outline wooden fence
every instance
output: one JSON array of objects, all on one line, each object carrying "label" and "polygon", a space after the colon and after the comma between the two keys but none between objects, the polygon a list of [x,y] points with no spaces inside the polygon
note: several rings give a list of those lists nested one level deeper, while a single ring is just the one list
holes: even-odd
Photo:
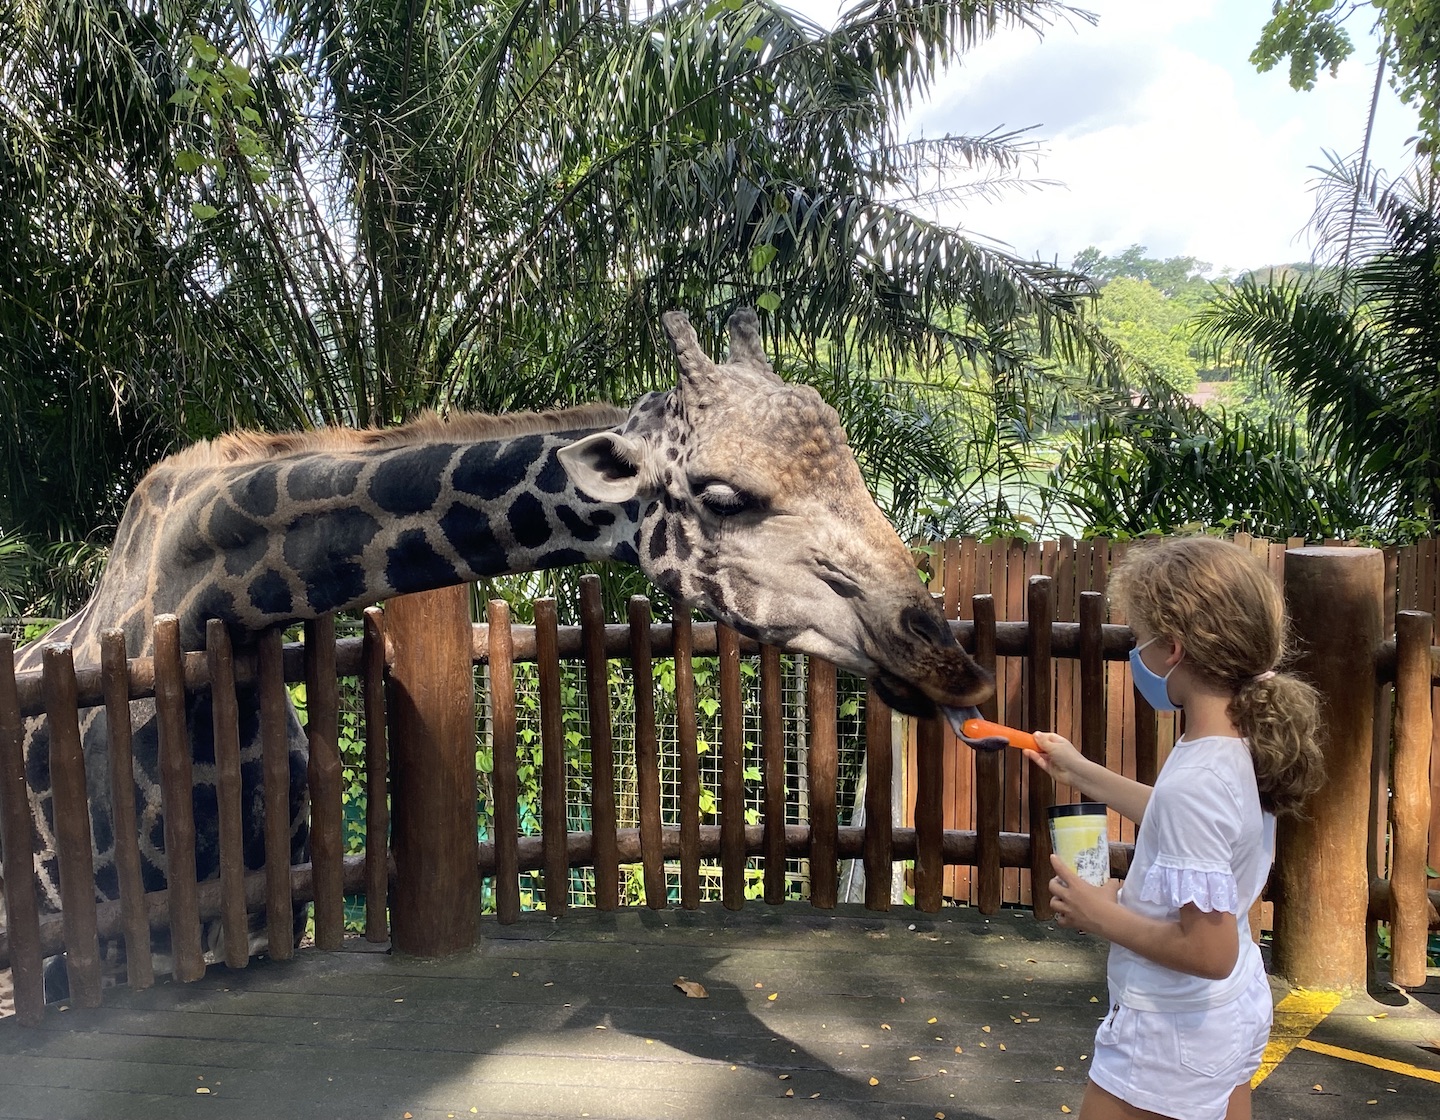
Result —
[{"label": "wooden fence", "polygon": [[[471,625],[466,587],[396,600],[365,615],[364,637],[337,641],[328,619],[307,625],[303,647],[268,634],[253,653],[234,655],[223,626],[209,628],[206,651],[179,650],[173,618],[157,620],[154,657],[127,660],[117,633],[107,636],[102,667],[76,669],[68,647],[46,648],[43,672],[15,676],[8,640],[0,639],[0,820],[8,908],[0,961],[14,969],[17,1014],[29,1024],[42,1017],[41,959],[64,950],[73,1000],[92,1005],[101,999],[98,938],[124,938],[133,986],[151,983],[150,929],[170,930],[181,981],[199,978],[207,965],[200,951],[201,920],[218,920],[225,930],[226,965],[243,968],[247,914],[269,914],[273,957],[290,955],[291,901],[314,901],[315,946],[337,948],[344,934],[343,896],[366,896],[366,937],[427,955],[472,946],[478,933],[480,877],[494,876],[497,920],[515,921],[520,911],[518,874],[537,870],[551,883],[592,867],[601,910],[620,906],[619,868],[640,864],[649,907],[666,907],[665,862],[679,861],[681,906],[698,906],[703,863],[719,862],[723,906],[745,906],[745,870],[759,856],[764,874],[764,900],[783,899],[786,858],[805,857],[810,865],[810,905],[835,905],[837,860],[860,859],[866,874],[865,905],[889,910],[897,861],[912,861],[915,906],[939,911],[947,897],[972,898],[987,913],[1024,891],[1023,875],[1048,875],[1048,833],[1029,824],[1070,793],[1016,767],[1016,752],[976,755],[947,748],[948,730],[923,720],[911,733],[913,763],[892,748],[891,714],[872,692],[868,698],[864,826],[843,824],[836,797],[836,697],[834,668],[814,660],[809,667],[804,824],[786,824],[787,784],[779,713],[780,658],[721,625],[652,625],[647,600],[632,600],[625,624],[606,623],[597,581],[583,582],[580,626],[559,627],[554,601],[536,602],[534,626],[513,626],[504,602],[492,601],[486,623]],[[1423,982],[1427,928],[1433,924],[1433,690],[1440,676],[1431,612],[1404,609],[1383,624],[1395,604],[1417,601],[1427,593],[1433,608],[1435,550],[1388,558],[1373,550],[1299,549],[1277,553],[1297,631],[1307,647],[1302,666],[1331,701],[1333,781],[1317,800],[1312,822],[1281,831],[1275,890],[1277,970],[1311,988],[1363,983],[1366,928],[1391,920],[1394,976],[1401,984]],[[1086,755],[1153,781],[1174,733],[1131,689],[1121,666],[1134,639],[1123,622],[1106,620],[1100,587],[1121,549],[1074,541],[1063,546],[979,545],[970,541],[944,547],[936,574],[955,633],[983,664],[996,668],[1000,688],[990,714],[1029,727],[1070,729]],[[205,884],[172,877],[169,891],[144,894],[133,829],[116,828],[120,899],[96,906],[80,716],[87,708],[104,705],[111,728],[109,761],[117,820],[134,800],[129,777],[130,700],[154,697],[162,739],[167,850],[172,868],[194,863],[188,752],[163,746],[185,742],[185,693],[209,689],[216,713],[220,878]],[[62,915],[40,915],[31,875],[32,836],[21,752],[24,719],[46,712],[52,725],[50,765],[59,821]],[[245,871],[240,842],[236,682],[258,682],[267,773],[270,776],[264,871]],[[566,831],[567,785],[558,710],[561,661],[579,660],[590,686],[592,764],[589,832]],[[513,664],[534,659],[542,683],[542,834],[521,837],[513,806],[517,803]],[[361,682],[369,790],[364,855],[345,857],[336,721],[339,676]],[[285,681],[306,680],[312,805],[312,862],[293,868],[289,860],[284,723]],[[639,827],[616,828],[613,744],[607,695],[608,661],[626,659],[634,667]],[[723,726],[720,807],[713,823],[700,819],[691,658],[717,656]],[[652,687],[652,659],[675,657],[681,799],[678,819],[663,818]],[[740,658],[759,657],[764,805],[758,824],[746,823],[740,715]],[[475,828],[475,663],[486,663],[497,814],[493,841],[480,843]],[[1358,844],[1340,874],[1312,865],[1318,829]],[[914,813],[897,824],[891,816],[892,789],[907,782]],[[1122,875],[1132,851],[1121,833],[1111,857]],[[567,891],[546,891],[546,910],[562,914]],[[1049,917],[1047,894],[1031,891],[1037,918]],[[1381,588],[1406,587],[1416,599],[1400,599]],[[1328,943],[1307,942],[1308,922]],[[1382,726],[1386,750],[1371,750]]]}]

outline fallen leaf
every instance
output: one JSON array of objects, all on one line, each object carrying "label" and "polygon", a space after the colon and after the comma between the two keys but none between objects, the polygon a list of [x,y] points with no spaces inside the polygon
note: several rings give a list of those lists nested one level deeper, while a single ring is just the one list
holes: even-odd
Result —
[{"label": "fallen leaf", "polygon": [[1323,1091],[1321,1084],[1318,1083],[1312,1086],[1313,1090],[1318,1092]]},{"label": "fallen leaf", "polygon": [[767,996],[767,1000],[772,1002],[778,999],[778,993],[772,993]]},{"label": "fallen leaf", "polygon": [[929,1024],[934,1024],[938,1022],[938,1017],[932,1017],[926,1021]]},{"label": "fallen leaf", "polygon": [[794,1096],[794,1092],[793,1088],[787,1088],[783,1095],[785,1097],[790,1098]]},{"label": "fallen leaf", "polygon": [[988,1025],[985,1025],[981,1028],[984,1033],[990,1033],[992,1028]]},{"label": "fallen leaf", "polygon": [[780,1074],[778,1080],[786,1080],[790,1079],[791,1075],[787,1074]]},{"label": "fallen leaf", "polygon": [[1382,1012],[1374,1015],[1369,1015],[1368,1018],[1371,1021],[1378,1021],[1388,1017],[1388,1013]]},{"label": "fallen leaf", "polygon": [[1000,1043],[998,1048],[1002,1051],[1006,1051],[1006,1044]]},{"label": "fallen leaf", "polygon": [[1090,1003],[1098,1003],[1099,1001],[1098,997],[1092,996],[1089,1000]]},{"label": "fallen leaf", "polygon": [[879,1029],[887,1031],[891,1030],[891,1026],[887,1023],[882,1023]]},{"label": "fallen leaf", "polygon": [[815,1092],[810,1095],[810,1099],[816,1099],[820,1098],[821,1094],[819,1092]]},{"label": "fallen leaf", "polygon": [[675,981],[673,986],[679,989],[690,998],[708,998],[708,992],[703,985],[698,982],[688,979],[682,976]]},{"label": "fallen leaf", "polygon": [[879,1082],[878,1079],[873,1076],[869,1078],[869,1085],[874,1086],[878,1086]]},{"label": "fallen leaf", "polygon": [[945,1120],[945,1114],[942,1112],[936,1112],[935,1115],[935,1120]]},{"label": "fallen leaf", "polygon": [[1058,1072],[1066,1070],[1064,1069],[1066,1068],[1063,1065],[1054,1067],[1054,1070]]},{"label": "fallen leaf", "polygon": [[1378,1105],[1378,1099],[1371,1099],[1366,1101],[1366,1105]]},{"label": "fallen leaf", "polygon": [[203,1095],[207,1095],[211,1093],[210,1089],[206,1087],[197,1087],[195,1091],[197,1095],[198,1094]]},{"label": "fallen leaf", "polygon": [[958,1054],[963,1054],[963,1049],[959,1046],[954,1047],[954,1052]]},{"label": "fallen leaf", "polygon": [[1060,1109],[1062,1113],[1067,1114],[1072,1113],[1070,1107],[1066,1105],[1062,1105]]},{"label": "fallen leaf", "polygon": [[909,1061],[914,1062],[921,1060],[919,1056],[910,1056],[908,1059]]}]

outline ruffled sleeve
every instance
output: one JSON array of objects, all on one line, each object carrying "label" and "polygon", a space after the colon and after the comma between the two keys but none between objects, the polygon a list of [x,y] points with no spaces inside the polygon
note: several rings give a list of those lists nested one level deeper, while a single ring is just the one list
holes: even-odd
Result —
[{"label": "ruffled sleeve", "polygon": [[1233,863],[1242,819],[1237,793],[1223,774],[1209,768],[1194,766],[1186,768],[1183,779],[1158,786],[1140,827],[1148,834],[1149,846],[1154,855],[1139,887],[1139,899],[1175,910],[1192,903],[1202,911],[1239,913],[1239,891]]},{"label": "ruffled sleeve", "polygon": [[1157,862],[1150,867],[1141,886],[1139,897],[1144,901],[1159,904],[1175,910],[1192,903],[1201,911],[1239,913],[1238,885],[1234,874],[1228,870],[1211,870],[1163,865]]}]

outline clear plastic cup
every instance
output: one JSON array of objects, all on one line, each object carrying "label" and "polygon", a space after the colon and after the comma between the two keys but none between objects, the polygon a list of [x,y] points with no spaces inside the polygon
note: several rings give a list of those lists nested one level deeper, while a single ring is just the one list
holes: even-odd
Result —
[{"label": "clear plastic cup", "polygon": [[1103,803],[1084,802],[1050,806],[1048,812],[1052,850],[1077,871],[1078,877],[1093,885],[1102,886],[1108,881],[1110,864],[1108,837],[1107,807]]}]

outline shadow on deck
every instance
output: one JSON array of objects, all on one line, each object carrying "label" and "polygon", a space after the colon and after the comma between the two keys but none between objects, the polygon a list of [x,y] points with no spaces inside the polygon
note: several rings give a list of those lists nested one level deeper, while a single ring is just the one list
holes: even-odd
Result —
[{"label": "shadow on deck", "polygon": [[[580,912],[558,921],[534,914],[507,928],[486,920],[478,951],[433,962],[368,951],[305,953],[287,965],[258,960],[242,973],[216,966],[192,986],[163,982],[145,992],[107,991],[103,1008],[47,1015],[43,1027],[26,1031],[0,1021],[0,1118],[332,1117],[350,1120],[457,1117],[766,1118],[770,1117],[1015,1118],[1078,1114],[1095,1025],[1105,1011],[1104,945],[1011,911],[989,918],[962,907],[935,916],[752,905],[743,910]],[[1369,1115],[1420,1119],[1440,1114],[1440,1057],[1410,1044],[1394,1052],[1436,1081],[1297,1049],[1259,1089],[1255,1114],[1269,1118]],[[1440,1018],[1411,1001],[1425,1019],[1365,1000],[1352,1022],[1408,1024],[1422,1036]],[[681,976],[703,984],[708,998],[688,998],[674,983]]]}]

